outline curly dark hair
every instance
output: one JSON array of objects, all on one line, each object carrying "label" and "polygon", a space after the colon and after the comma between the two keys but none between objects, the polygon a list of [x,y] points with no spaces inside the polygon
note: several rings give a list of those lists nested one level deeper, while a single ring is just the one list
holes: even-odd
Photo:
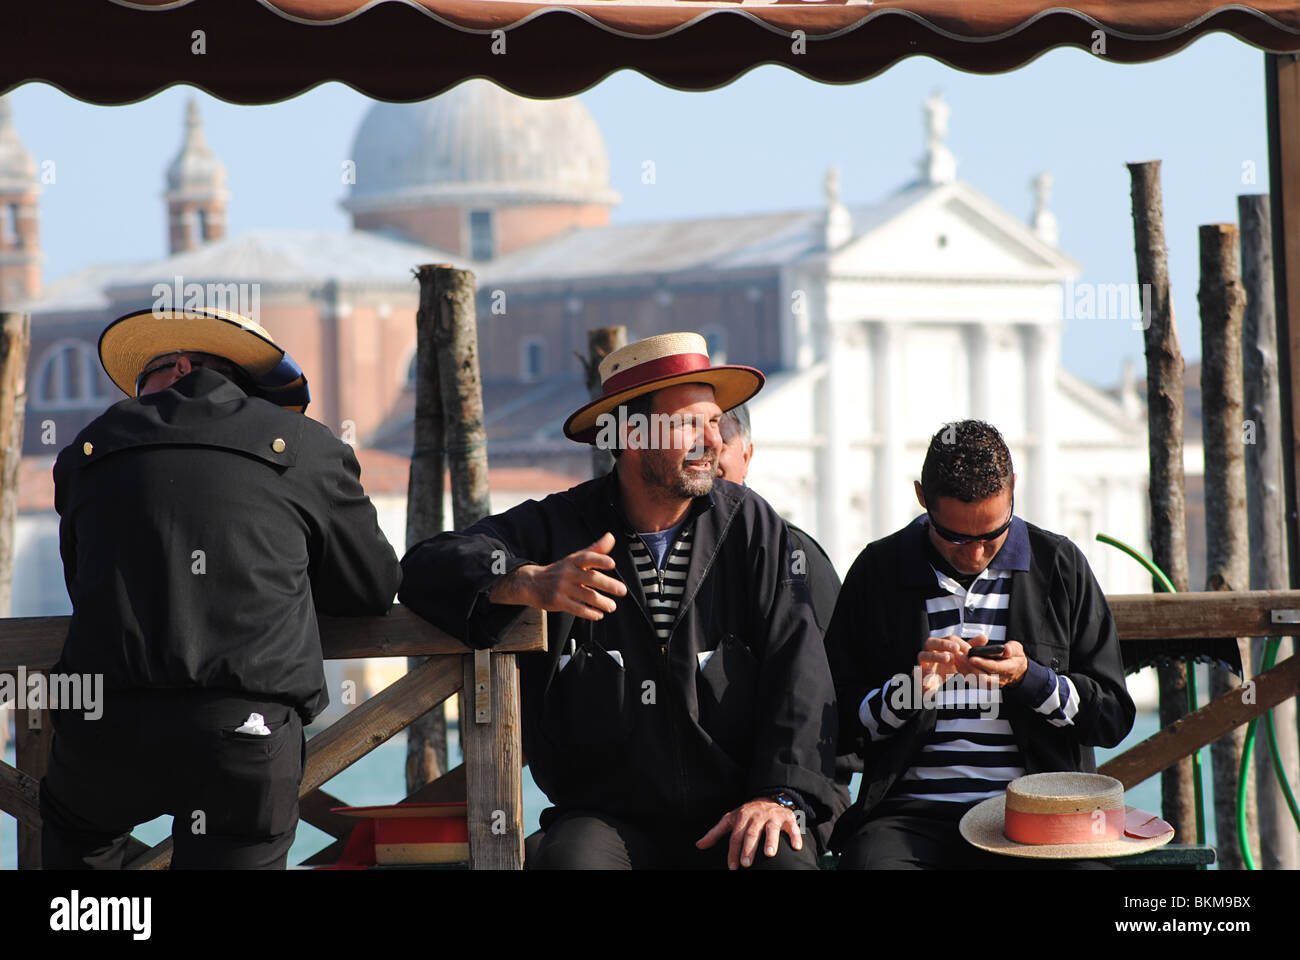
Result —
[{"label": "curly dark hair", "polygon": [[945,424],[932,438],[922,467],[921,486],[926,502],[932,504],[935,497],[951,497],[967,503],[983,500],[1001,493],[1010,484],[1013,470],[1010,452],[999,431],[990,424],[979,420],[964,420]]}]

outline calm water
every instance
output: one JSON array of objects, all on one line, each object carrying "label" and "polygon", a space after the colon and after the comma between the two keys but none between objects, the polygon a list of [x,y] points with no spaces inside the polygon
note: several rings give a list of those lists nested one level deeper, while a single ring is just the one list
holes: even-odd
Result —
[{"label": "calm water", "polygon": [[[405,735],[398,735],[330,781],[326,789],[349,805],[360,806],[394,803],[404,796]],[[290,854],[290,864],[298,863],[332,842],[330,836],[302,821]],[[1158,725],[1155,713],[1138,713],[1134,729],[1124,743],[1115,749],[1097,751],[1099,764],[1156,733]],[[537,828],[539,814],[549,803],[524,769],[523,792],[525,833],[530,833]],[[9,815],[0,814],[0,869],[14,869],[16,864],[16,823]],[[1159,811],[1159,777],[1154,777],[1127,792],[1128,803],[1153,811]],[[135,836],[151,845],[170,835],[172,817],[162,817],[136,828]],[[1207,749],[1201,753],[1205,782],[1208,843],[1215,844],[1213,816],[1214,801]],[[460,762],[460,751],[454,721],[448,725],[450,762],[453,766]],[[6,746],[5,762],[12,765],[14,761],[12,743]],[[856,797],[856,778],[852,789]]]}]

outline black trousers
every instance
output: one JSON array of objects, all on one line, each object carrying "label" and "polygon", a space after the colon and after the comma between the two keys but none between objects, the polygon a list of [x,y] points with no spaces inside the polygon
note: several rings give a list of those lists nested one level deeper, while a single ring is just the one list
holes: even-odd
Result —
[{"label": "black trousers", "polygon": [[[306,754],[301,719],[294,708],[284,703],[256,700],[224,692],[193,689],[106,694],[102,717],[92,720],[75,711],[53,711],[54,734],[49,769],[41,783],[42,859],[44,869],[120,869],[131,829],[166,813],[174,816],[172,869],[284,869],[298,823],[298,795]],[[263,715],[270,736],[235,732],[253,712]]]},{"label": "black trousers", "polygon": [[[699,850],[694,844],[718,821],[697,825],[637,823],[593,811],[571,811],[560,815],[549,824],[536,847],[527,851],[527,869],[656,870],[726,870],[730,837],[724,837],[708,850]],[[794,851],[786,835],[782,833],[775,856],[768,858],[764,852],[765,837],[760,838],[750,870],[818,870],[815,837],[805,834],[802,851]]]},{"label": "black trousers", "polygon": [[961,837],[958,826],[961,817],[973,804],[905,799],[886,799],[872,811],[872,817],[842,845],[837,870],[868,869],[914,870],[931,869],[982,870],[1049,870],[1112,869],[1108,865],[1095,860],[1037,860],[993,854],[973,846]]}]

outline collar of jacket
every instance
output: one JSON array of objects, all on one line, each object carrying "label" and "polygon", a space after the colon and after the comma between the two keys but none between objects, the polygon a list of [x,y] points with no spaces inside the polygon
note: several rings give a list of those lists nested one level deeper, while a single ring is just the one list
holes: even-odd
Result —
[{"label": "collar of jacket", "polygon": [[[935,581],[934,571],[925,553],[925,539],[928,535],[928,517],[923,513],[904,529],[900,548],[902,563],[901,581],[905,586],[931,587]],[[1003,546],[988,565],[991,569],[1018,571],[1030,570],[1030,547],[1027,527],[1024,520],[1017,516],[1013,519]]]},{"label": "collar of jacket", "polygon": [[[678,618],[688,609],[712,565],[732,520],[749,492],[747,488],[716,478],[712,492],[693,498],[684,521],[694,529],[691,558]],[[607,474],[565,492],[588,527],[594,541],[609,529],[622,542],[626,535],[636,533],[622,508],[616,467]],[[647,609],[647,603],[629,551],[625,547],[614,552],[618,573],[652,626]],[[592,505],[602,512],[593,515]]]},{"label": "collar of jacket", "polygon": [[221,448],[245,454],[277,466],[292,466],[297,460],[305,417],[246,394],[235,384],[210,368],[199,367],[166,389],[146,396],[121,400],[81,431],[69,449],[71,466],[81,469],[121,450],[150,446],[183,445]]}]

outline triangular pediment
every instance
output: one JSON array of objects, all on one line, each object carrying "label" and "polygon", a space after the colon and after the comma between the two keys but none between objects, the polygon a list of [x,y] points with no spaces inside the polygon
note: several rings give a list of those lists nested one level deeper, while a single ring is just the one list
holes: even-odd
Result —
[{"label": "triangular pediment", "polygon": [[993,278],[1062,279],[1079,274],[1080,266],[1056,248],[1039,238],[1033,229],[960,180],[919,193],[915,201],[894,212],[888,219],[870,225],[830,256],[831,274],[844,277]]}]

